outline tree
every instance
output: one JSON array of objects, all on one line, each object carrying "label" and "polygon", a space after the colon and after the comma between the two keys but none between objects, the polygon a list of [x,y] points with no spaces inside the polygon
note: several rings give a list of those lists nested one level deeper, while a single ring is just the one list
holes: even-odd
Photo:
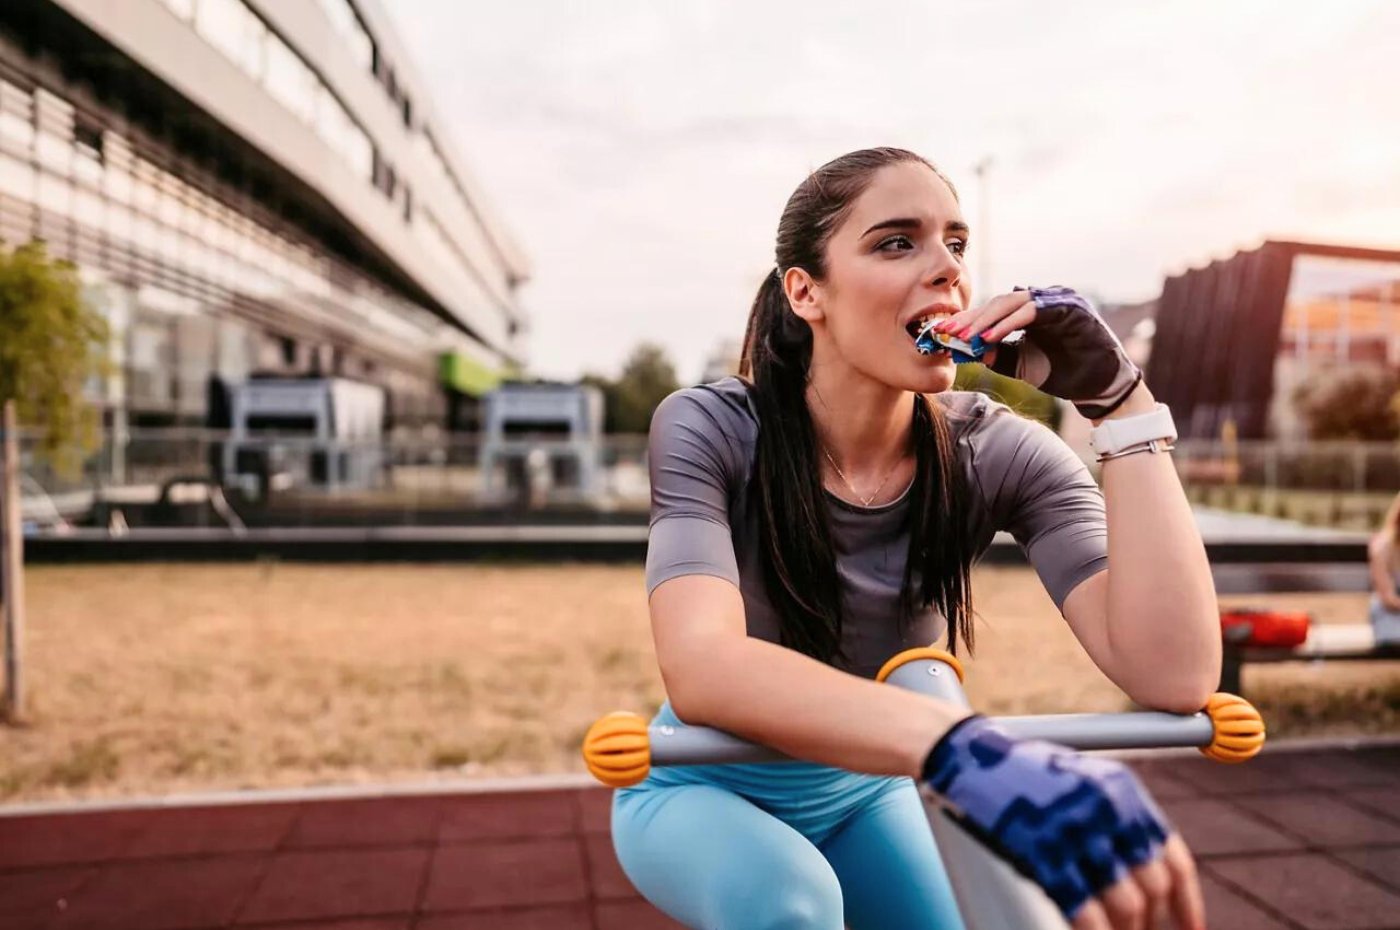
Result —
[{"label": "tree", "polygon": [[585,375],[581,383],[597,386],[602,390],[605,400],[605,414],[604,429],[606,433],[625,433],[644,434],[648,432],[652,414],[662,400],[680,387],[674,367],[661,347],[650,343],[642,343],[635,348],[626,363],[620,377],[615,382],[594,374]]},{"label": "tree", "polygon": [[1329,369],[1324,376],[1300,385],[1294,394],[1294,402],[1311,438],[1323,440],[1393,441],[1400,437],[1400,372],[1372,366],[1344,369]]},{"label": "tree", "polygon": [[1007,406],[1020,415],[1040,421],[1057,433],[1060,425],[1061,409],[1055,399],[1023,381],[998,374],[980,364],[964,364],[958,366],[953,389],[983,393]]},{"label": "tree", "polygon": [[5,638],[5,713],[12,722],[23,720],[22,657],[23,641],[23,541],[20,524],[18,423],[24,422],[41,430],[37,453],[53,462],[59,470],[71,473],[81,462],[82,452],[95,444],[95,411],[81,399],[83,386],[91,376],[105,374],[108,328],[104,319],[84,303],[75,267],[66,262],[50,260],[42,243],[36,242],[11,250],[0,249],[0,406],[3,410],[0,497],[0,595],[3,599]]}]

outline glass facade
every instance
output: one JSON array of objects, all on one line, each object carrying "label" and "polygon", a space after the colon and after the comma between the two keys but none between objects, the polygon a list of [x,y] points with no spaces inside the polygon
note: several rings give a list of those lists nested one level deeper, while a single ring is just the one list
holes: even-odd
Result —
[{"label": "glass facade", "polygon": [[513,320],[494,335],[504,343],[521,329],[510,310],[513,283],[498,261],[471,261],[471,255],[491,255],[494,248],[459,181],[426,126],[414,127],[410,100],[350,0],[317,0],[317,4],[350,55],[382,85],[414,138],[414,153],[423,169],[434,176],[436,185],[451,195],[427,209],[427,198],[416,198],[403,173],[387,160],[334,93],[306,61],[241,0],[161,0],[167,7],[259,84],[349,163],[356,176],[365,179],[399,208],[398,214],[442,266],[452,291],[472,306],[491,306]]},{"label": "glass facade", "polygon": [[[200,36],[261,85],[290,111],[314,130],[327,145],[345,159],[358,177],[371,180],[374,163],[374,147],[369,137],[315,72],[295,51],[240,0],[161,0],[170,10],[193,27]],[[362,27],[361,32],[372,59],[374,49]],[[355,42],[348,41],[352,54],[362,57]],[[324,0],[323,8],[337,6],[330,0]]]},{"label": "glass facade", "polygon": [[241,381],[254,371],[337,374],[371,378],[391,389],[394,414],[401,421],[442,421],[446,403],[437,384],[437,360],[442,351],[481,352],[468,336],[332,254],[305,233],[169,150],[123,135],[100,113],[81,111],[57,93],[28,83],[11,71],[0,82],[0,239],[13,244],[43,238],[52,253],[78,263],[120,339],[121,389],[107,400],[124,405],[138,421],[199,423],[207,416],[210,377]]},{"label": "glass facade", "polygon": [[1280,354],[1296,359],[1299,363],[1318,362],[1377,363],[1400,367],[1400,263],[1323,256],[1301,255],[1294,260],[1285,306]]}]

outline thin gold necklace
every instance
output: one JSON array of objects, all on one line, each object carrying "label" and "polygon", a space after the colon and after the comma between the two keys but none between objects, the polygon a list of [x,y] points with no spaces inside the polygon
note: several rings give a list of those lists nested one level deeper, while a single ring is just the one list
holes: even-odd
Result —
[{"label": "thin gold necklace", "polygon": [[901,460],[897,459],[877,488],[869,497],[863,497],[854,487],[824,445],[822,443],[822,449],[826,457],[853,495],[861,501],[862,506],[869,507],[883,489],[899,466]]}]

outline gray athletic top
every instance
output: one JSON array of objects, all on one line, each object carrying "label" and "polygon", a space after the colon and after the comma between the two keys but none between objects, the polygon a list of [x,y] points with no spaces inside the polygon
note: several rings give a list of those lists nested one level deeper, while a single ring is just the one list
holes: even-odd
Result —
[{"label": "gray athletic top", "polygon": [[[751,481],[759,423],[747,384],[734,376],[710,384],[683,389],[668,396],[656,409],[650,428],[649,463],[652,499],[646,577],[648,596],[662,582],[682,575],[701,574],[728,579],[741,590],[749,636],[779,643],[779,618],[766,595],[761,564],[757,490]],[[1050,430],[975,392],[945,392],[936,396],[947,413],[957,456],[972,489],[969,527],[979,559],[998,530],[1008,530],[1022,547],[1057,607],[1080,582],[1106,567],[1106,522],[1102,495],[1082,461]],[[934,644],[946,630],[946,619],[933,608],[921,609],[900,635],[899,597],[908,549],[908,488],[896,501],[872,507],[857,506],[825,492],[845,610],[842,641],[848,660],[835,665],[872,679],[886,660],[903,649]]]}]

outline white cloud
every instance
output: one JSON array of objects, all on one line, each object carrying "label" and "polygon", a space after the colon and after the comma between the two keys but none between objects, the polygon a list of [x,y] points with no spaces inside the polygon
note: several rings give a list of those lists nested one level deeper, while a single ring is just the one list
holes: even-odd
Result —
[{"label": "white cloud", "polygon": [[479,7],[450,0],[398,0],[389,8],[436,100],[436,119],[459,145],[491,201],[533,259],[534,278],[522,294],[534,320],[532,366],[541,374],[569,378],[589,369],[613,373],[638,340],[662,342],[688,381],[719,339],[739,337],[755,285],[772,260],[772,238],[782,205],[805,171],[846,150],[882,143],[913,147],[942,165],[961,189],[970,221],[979,217],[973,163],[992,154],[990,233],[994,285],[1057,281],[1112,298],[1137,299],[1156,293],[1165,274],[1274,235],[1400,246],[1400,117],[1400,4],[1356,0],[1323,4],[1266,0],[1048,4],[1017,0],[973,4],[733,2],[691,4],[539,2]]}]

